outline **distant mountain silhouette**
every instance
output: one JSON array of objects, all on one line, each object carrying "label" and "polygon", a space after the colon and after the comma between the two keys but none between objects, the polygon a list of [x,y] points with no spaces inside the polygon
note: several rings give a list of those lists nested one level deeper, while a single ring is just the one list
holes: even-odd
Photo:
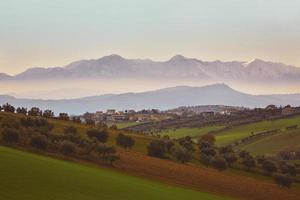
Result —
[{"label": "distant mountain silhouette", "polygon": [[256,107],[264,107],[270,104],[281,105],[291,104],[289,105],[299,106],[300,102],[300,94],[274,95],[252,95],[239,92],[224,84],[217,84],[201,87],[197,87],[181,86],[139,93],[109,94],[75,99],[61,100],[49,100],[27,99],[20,99],[5,95],[0,96],[0,104],[3,104],[7,102],[16,106],[24,106],[29,108],[35,106],[37,106],[43,109],[51,109],[57,113],[62,112],[66,112],[72,114],[78,114],[86,112],[94,112],[98,110],[103,110],[113,108],[118,110],[133,109],[138,110],[155,108],[164,110],[174,108],[181,106],[210,105],[224,105],[233,106]]},{"label": "distant mountain silhouette", "polygon": [[[280,63],[269,62],[258,59],[248,63],[238,61],[228,62],[214,61],[210,62],[202,61],[198,59],[191,58],[187,58],[181,55],[177,55],[166,61],[154,61],[147,59],[126,59],[118,55],[110,55],[98,59],[82,60],[74,62],[64,67],[42,68],[43,67],[31,68],[17,75],[10,77],[13,80],[46,80],[69,79],[99,79],[103,78],[108,79],[128,79],[132,78],[149,79],[198,79],[218,82],[235,81],[242,81],[247,83],[256,82],[258,81],[263,83],[268,82],[300,82],[300,68],[290,66]],[[10,76],[0,74],[0,80],[6,79]]]}]

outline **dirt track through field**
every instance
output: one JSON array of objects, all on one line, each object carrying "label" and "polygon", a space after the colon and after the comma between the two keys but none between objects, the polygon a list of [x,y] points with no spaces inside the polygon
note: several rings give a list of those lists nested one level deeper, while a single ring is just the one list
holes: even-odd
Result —
[{"label": "dirt track through field", "polygon": [[249,177],[228,174],[223,172],[219,172],[211,168],[199,167],[192,164],[181,164],[170,161],[160,159],[151,157],[138,153],[130,151],[120,151],[121,158],[116,167],[128,173],[172,184],[186,187],[208,192],[234,197],[239,199],[254,200],[295,200],[300,199],[300,191],[291,190],[284,188],[280,188],[275,184]]}]

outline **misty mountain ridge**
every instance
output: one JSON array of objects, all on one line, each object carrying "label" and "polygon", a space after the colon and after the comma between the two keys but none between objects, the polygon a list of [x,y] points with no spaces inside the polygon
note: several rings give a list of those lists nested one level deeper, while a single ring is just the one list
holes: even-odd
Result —
[{"label": "misty mountain ridge", "polygon": [[181,55],[177,55],[166,61],[155,61],[148,59],[126,59],[118,55],[105,56],[99,59],[81,60],[73,62],[63,67],[44,68],[40,67],[32,68],[14,76],[10,76],[5,74],[0,74],[0,80],[35,80],[80,79],[132,79],[136,78],[145,79],[191,79],[212,81],[216,82],[237,81],[241,81],[249,83],[254,82],[274,82],[278,81],[285,82],[300,82],[300,68],[280,63],[269,62],[258,59],[248,63],[237,61],[228,62],[216,61],[204,61],[193,58],[187,58]]},{"label": "misty mountain ridge", "polygon": [[154,108],[164,110],[175,108],[182,106],[215,105],[220,105],[246,107],[264,107],[270,104],[274,104],[278,106],[289,104],[293,106],[299,106],[300,100],[300,94],[272,95],[252,95],[240,92],[237,91],[224,84],[216,84],[200,87],[181,86],[137,93],[110,94],[73,99],[50,100],[28,99],[17,98],[6,95],[0,95],[0,104],[3,104],[7,102],[15,106],[21,106],[30,108],[36,106],[42,109],[52,109],[55,113],[64,112],[71,114],[81,114],[87,112],[94,112],[99,110],[114,109],[120,110],[133,109],[137,110]]}]

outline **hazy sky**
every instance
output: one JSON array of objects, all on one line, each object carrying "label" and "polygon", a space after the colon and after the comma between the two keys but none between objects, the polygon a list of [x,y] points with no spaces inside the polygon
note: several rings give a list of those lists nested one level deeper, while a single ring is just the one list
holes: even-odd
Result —
[{"label": "hazy sky", "polygon": [[30,67],[37,66],[61,66],[78,59],[97,58],[110,54],[119,54],[128,58],[151,58],[155,60],[165,60],[176,54],[182,54],[188,57],[195,57],[205,60],[243,60],[247,61],[257,58],[282,62],[300,67],[300,0],[158,0],[24,0],[0,0],[0,72],[14,74]]}]

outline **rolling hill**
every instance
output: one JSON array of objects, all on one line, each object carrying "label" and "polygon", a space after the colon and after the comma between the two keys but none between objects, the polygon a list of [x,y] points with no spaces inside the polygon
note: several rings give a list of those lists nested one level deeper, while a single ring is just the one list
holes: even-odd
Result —
[{"label": "rolling hill", "polygon": [[[168,160],[147,156],[145,150],[150,138],[140,135],[132,134],[131,136],[135,139],[136,143],[131,150],[126,150],[122,148],[116,148],[121,159],[115,163],[114,168],[108,166],[105,169],[102,164],[95,161],[91,163],[87,160],[78,160],[78,157],[66,157],[51,151],[45,152],[23,147],[22,145],[19,147],[12,145],[15,148],[21,148],[25,151],[32,151],[41,155],[22,152],[18,150],[14,150],[0,146],[1,165],[0,166],[0,176],[5,177],[1,182],[0,199],[42,199],[62,199],[97,199],[101,198],[108,199],[178,199],[226,199],[227,196],[239,199],[259,200],[276,199],[284,199],[293,200],[299,195],[298,184],[289,190],[281,189],[270,180],[259,176],[230,171],[220,172],[212,168],[208,168],[195,163],[189,163],[183,164]],[[86,131],[90,126],[62,120],[52,119],[46,119],[54,126],[50,133],[56,135],[62,134],[63,129],[72,125],[77,128],[78,134],[82,134],[82,138],[86,137]],[[11,121],[17,122],[23,115],[0,112],[2,122]],[[115,137],[119,130],[109,130],[108,145],[115,145]],[[45,156],[50,156],[56,158],[71,160],[79,164],[57,160]],[[183,189],[178,187],[188,188],[194,190]],[[238,189],[235,185],[239,185]]]},{"label": "rolling hill", "polygon": [[62,199],[67,200],[91,200],[102,199],[111,200],[152,199],[173,199],[183,200],[204,199],[211,200],[232,199],[226,197],[213,195],[202,192],[171,186],[157,182],[131,176],[108,169],[81,165],[69,162],[61,161],[46,157],[36,155],[15,150],[0,146],[0,155],[1,159],[0,172],[1,179],[0,186],[0,200],[21,200],[25,199],[38,200],[42,199],[45,200]]}]

